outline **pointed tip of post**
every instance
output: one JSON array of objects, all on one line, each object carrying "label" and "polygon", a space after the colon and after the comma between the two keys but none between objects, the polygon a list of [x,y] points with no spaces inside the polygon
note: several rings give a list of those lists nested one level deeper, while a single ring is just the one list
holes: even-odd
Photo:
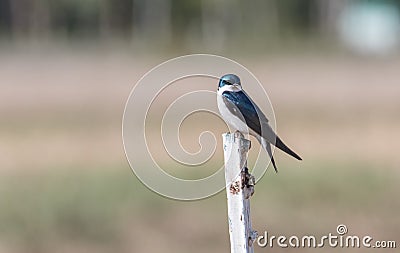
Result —
[{"label": "pointed tip of post", "polygon": [[225,139],[226,137],[230,138],[228,137],[239,139],[243,139],[247,140],[243,133],[240,132],[240,131],[236,131],[232,133],[230,132],[223,133],[222,135]]},{"label": "pointed tip of post", "polygon": [[241,146],[245,147],[248,151],[250,149],[251,145],[251,141],[244,136],[242,132],[237,131],[233,133],[227,132],[228,133],[223,133],[222,136],[224,140],[224,144],[238,142],[236,143],[241,143]]},{"label": "pointed tip of post", "polygon": [[234,133],[234,137],[237,138],[244,139],[244,135],[239,131],[235,131]]}]

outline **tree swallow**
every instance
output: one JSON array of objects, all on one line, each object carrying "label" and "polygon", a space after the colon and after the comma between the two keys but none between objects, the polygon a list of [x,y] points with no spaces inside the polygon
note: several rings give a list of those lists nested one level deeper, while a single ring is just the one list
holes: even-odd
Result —
[{"label": "tree swallow", "polygon": [[226,123],[232,128],[243,133],[248,133],[256,138],[267,152],[270,157],[271,161],[276,172],[278,171],[272,154],[271,145],[272,144],[286,153],[301,161],[301,157],[284,144],[282,140],[277,136],[268,123],[269,121],[263,113],[242,88],[240,79],[237,75],[231,74],[226,74],[220,78],[217,96],[217,102],[220,113]]}]

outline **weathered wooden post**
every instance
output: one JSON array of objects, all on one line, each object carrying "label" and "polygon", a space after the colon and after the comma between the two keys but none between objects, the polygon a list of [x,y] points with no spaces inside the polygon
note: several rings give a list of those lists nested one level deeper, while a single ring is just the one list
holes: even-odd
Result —
[{"label": "weathered wooden post", "polygon": [[245,138],[240,132],[228,133],[223,134],[226,190],[227,194],[229,231],[230,237],[231,253],[254,253],[253,244],[257,236],[257,232],[252,230],[250,215],[250,198],[253,194],[255,181],[253,176],[248,172],[247,165],[247,154],[251,146],[251,142]]}]

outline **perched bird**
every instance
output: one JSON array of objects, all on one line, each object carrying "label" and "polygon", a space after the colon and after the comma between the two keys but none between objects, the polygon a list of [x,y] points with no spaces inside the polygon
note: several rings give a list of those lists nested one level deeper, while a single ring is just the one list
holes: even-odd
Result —
[{"label": "perched bird", "polygon": [[231,74],[226,74],[220,78],[217,95],[217,100],[218,108],[222,117],[229,126],[243,133],[248,133],[254,136],[259,141],[261,145],[267,152],[275,170],[277,173],[277,168],[272,154],[271,145],[272,144],[286,153],[301,161],[301,157],[284,144],[282,140],[275,133],[270,126],[266,117],[260,109],[245,92],[242,88],[240,79],[237,75]]}]

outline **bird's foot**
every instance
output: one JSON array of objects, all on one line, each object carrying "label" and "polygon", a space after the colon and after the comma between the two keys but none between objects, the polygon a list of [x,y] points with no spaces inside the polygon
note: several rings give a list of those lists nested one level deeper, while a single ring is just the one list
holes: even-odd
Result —
[{"label": "bird's foot", "polygon": [[244,135],[238,130],[237,129],[234,133],[234,136],[237,138],[244,138]]}]

